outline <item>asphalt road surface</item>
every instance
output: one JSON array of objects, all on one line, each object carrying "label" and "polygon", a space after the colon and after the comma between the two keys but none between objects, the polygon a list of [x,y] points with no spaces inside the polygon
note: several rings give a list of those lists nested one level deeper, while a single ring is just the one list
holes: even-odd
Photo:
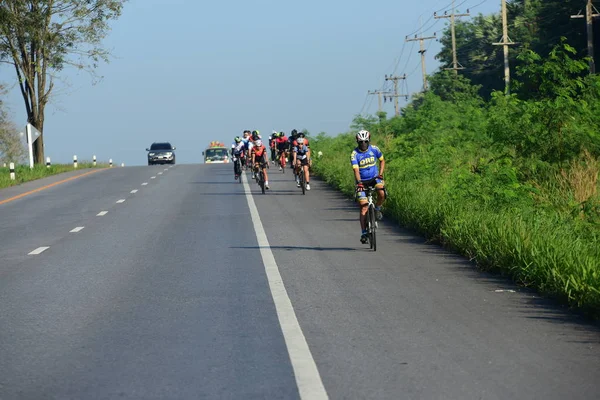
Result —
[{"label": "asphalt road surface", "polygon": [[359,242],[358,210],[353,203],[314,178],[311,191],[303,196],[289,174],[270,169],[271,190],[263,195],[248,173],[241,184],[233,179],[231,164],[111,168],[80,176],[74,173],[0,191],[0,399],[386,399],[597,399],[600,392],[600,328],[497,276],[480,273],[469,262],[385,221],[380,225],[377,253]]}]

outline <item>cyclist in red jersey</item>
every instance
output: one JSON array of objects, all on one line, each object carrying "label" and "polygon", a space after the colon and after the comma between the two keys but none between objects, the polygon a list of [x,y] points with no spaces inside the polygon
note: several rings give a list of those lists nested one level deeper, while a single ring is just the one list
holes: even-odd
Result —
[{"label": "cyclist in red jersey", "polygon": [[[278,151],[278,159],[280,159],[282,151],[284,153],[287,151],[289,144],[288,138],[287,138],[284,133],[282,136],[280,132],[280,134],[276,140],[276,144]],[[279,170],[281,170],[282,169],[280,164]]]},{"label": "cyclist in red jersey", "polygon": [[265,177],[265,188],[270,190],[267,171],[268,162],[267,157],[267,152],[266,148],[260,139],[254,142],[254,146],[252,147],[251,152],[252,163],[254,166],[255,173],[258,173],[261,168],[263,172]]}]

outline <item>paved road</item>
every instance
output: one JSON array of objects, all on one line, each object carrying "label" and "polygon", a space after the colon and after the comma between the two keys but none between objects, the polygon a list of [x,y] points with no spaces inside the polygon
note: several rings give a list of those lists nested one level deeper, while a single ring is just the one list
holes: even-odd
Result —
[{"label": "paved road", "polygon": [[[356,208],[339,194],[313,178],[312,190],[303,197],[288,175],[270,169],[272,190],[263,196],[249,178],[243,186],[232,179],[229,165],[178,165],[174,167],[128,167],[97,172],[0,205],[0,399],[90,399],[94,398],[177,399],[292,399],[297,398],[372,399],[596,399],[600,390],[600,329],[495,276],[479,273],[468,263],[390,224],[382,224],[376,254],[360,243]],[[0,199],[9,196],[0,190]]]}]

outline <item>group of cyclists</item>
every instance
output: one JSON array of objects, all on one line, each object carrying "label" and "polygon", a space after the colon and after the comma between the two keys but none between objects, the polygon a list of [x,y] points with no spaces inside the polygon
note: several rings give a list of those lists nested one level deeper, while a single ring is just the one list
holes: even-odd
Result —
[{"label": "group of cyclists", "polygon": [[[376,146],[370,144],[371,138],[370,132],[366,130],[360,130],[355,137],[358,146],[351,152],[350,163],[353,169],[356,186],[356,199],[360,208],[359,218],[361,229],[360,243],[368,243],[368,233],[366,229],[366,220],[368,209],[368,202],[365,187],[374,187],[377,193],[375,208],[377,220],[381,220],[383,216],[381,210],[382,205],[386,197],[386,191],[383,176],[385,168],[385,161],[381,150]],[[299,173],[305,173],[306,190],[310,190],[309,177],[310,179],[309,168],[311,164],[311,155],[309,141],[305,134],[294,129],[290,134],[289,138],[282,132],[273,131],[268,138],[268,144],[271,154],[270,160],[273,165],[279,159],[279,169],[283,170],[289,159],[290,165],[294,172],[297,185],[300,188]],[[269,189],[268,175],[269,161],[267,157],[267,149],[258,130],[245,130],[242,137],[236,136],[231,147],[231,155],[234,160],[239,159],[241,163],[234,162],[234,169],[235,179],[241,179],[242,169],[252,169],[254,179],[261,168],[265,177],[265,188]]]},{"label": "group of cyclists", "polygon": [[[309,141],[304,132],[299,132],[293,128],[288,139],[284,132],[273,131],[268,138],[268,145],[270,152],[270,160],[273,165],[279,159],[279,170],[282,171],[289,162],[295,178],[297,186],[300,187],[299,173],[304,173],[306,185],[306,190],[310,190],[310,177],[309,168],[311,164],[311,157]],[[244,130],[242,137],[236,136],[231,146],[231,153],[234,164],[234,179],[241,179],[241,172],[245,169],[251,169],[253,173],[254,180],[261,169],[265,178],[265,189],[270,189],[268,177],[269,160],[266,147],[258,130]]]}]

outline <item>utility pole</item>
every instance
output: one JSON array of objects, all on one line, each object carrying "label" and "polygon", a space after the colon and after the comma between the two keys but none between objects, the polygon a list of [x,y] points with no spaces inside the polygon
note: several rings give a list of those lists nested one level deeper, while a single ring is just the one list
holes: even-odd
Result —
[{"label": "utility pole", "polygon": [[420,48],[419,52],[421,55],[421,61],[423,81],[423,92],[428,90],[426,70],[425,63],[425,53],[426,51],[424,45],[424,41],[426,40],[437,39],[434,32],[434,36],[424,37],[417,37],[417,34],[413,39],[408,39],[408,35],[405,40],[406,42],[415,41],[420,41]]},{"label": "utility pole", "polygon": [[[600,17],[600,13],[598,11],[593,5],[591,0],[587,0],[586,9],[586,14],[585,14],[587,29],[587,39],[588,55],[590,59],[589,66],[590,74],[595,74],[594,48],[593,39],[593,19]],[[571,15],[571,18],[583,18],[581,11],[576,15]]]},{"label": "utility pole", "polygon": [[458,62],[457,57],[456,46],[455,23],[455,18],[463,16],[470,16],[468,9],[466,14],[455,14],[455,0],[452,0],[452,13],[448,16],[446,11],[443,16],[437,16],[437,13],[434,13],[434,18],[438,19],[443,18],[450,18],[451,22],[452,49],[453,55],[453,68],[444,68],[447,70],[454,70],[456,76],[459,69],[464,69],[464,67]]},{"label": "utility pole", "polygon": [[504,61],[505,83],[505,94],[510,96],[510,78],[509,57],[508,46],[516,44],[510,40],[508,34],[507,15],[506,0],[502,0],[501,3],[502,20],[503,30],[502,42],[497,43],[493,43],[493,45],[502,45],[504,52]]},{"label": "utility pole", "polygon": [[401,76],[385,75],[385,80],[388,81],[390,80],[394,82],[394,94],[388,96],[389,99],[394,98],[395,104],[395,115],[397,116],[400,114],[398,102],[398,97],[402,96],[408,99],[408,95],[406,94],[399,94],[398,89],[398,81],[401,80],[406,79],[406,75]]},{"label": "utility pole", "polygon": [[378,111],[381,112],[382,110],[382,95],[390,95],[393,93],[380,90],[375,90],[373,91],[368,91],[368,95],[372,95],[377,94],[378,96]]}]

